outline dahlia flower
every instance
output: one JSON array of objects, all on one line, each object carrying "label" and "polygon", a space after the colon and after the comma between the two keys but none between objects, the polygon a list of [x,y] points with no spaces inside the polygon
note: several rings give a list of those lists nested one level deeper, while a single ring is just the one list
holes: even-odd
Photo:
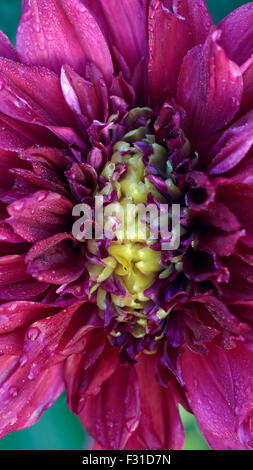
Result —
[{"label": "dahlia flower", "polygon": [[[229,15],[217,26],[213,25],[204,0],[23,0],[15,50],[4,34],[0,34],[0,251],[0,436],[32,425],[66,388],[69,408],[79,416],[85,428],[95,440],[97,449],[181,449],[184,442],[184,433],[178,409],[179,403],[195,415],[203,434],[212,449],[249,449],[253,447],[253,164],[253,3],[247,3]],[[180,205],[180,244],[174,249],[162,249],[165,239],[160,233],[156,240],[107,236],[97,239],[77,239],[73,236],[74,206],[85,203],[93,215],[96,196],[103,196],[106,208],[113,204],[124,209],[126,202],[168,206],[168,228],[171,223],[172,205]],[[93,220],[85,220],[83,231],[94,225]],[[115,226],[123,222],[114,217]]]}]

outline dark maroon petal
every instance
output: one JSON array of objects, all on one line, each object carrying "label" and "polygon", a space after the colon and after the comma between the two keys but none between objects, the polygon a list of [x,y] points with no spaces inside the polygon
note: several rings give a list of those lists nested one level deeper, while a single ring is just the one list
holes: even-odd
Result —
[{"label": "dark maroon petal", "polygon": [[62,366],[56,366],[42,372],[40,376],[35,380],[29,380],[27,367],[20,367],[19,358],[14,356],[4,356],[0,357],[0,427],[0,437],[3,437],[7,433],[22,429],[32,425],[39,419],[44,411],[51,406],[58,397],[64,391],[64,385],[62,371]]},{"label": "dark maroon petal", "polygon": [[227,130],[222,135],[214,145],[208,150],[207,155],[208,159],[210,162],[207,170],[210,175],[218,175],[227,172],[235,167],[247,154],[253,144],[253,113],[252,111],[234,124]]},{"label": "dark maroon petal", "polygon": [[249,2],[232,12],[218,24],[218,29],[222,31],[221,40],[221,44],[224,48],[229,58],[241,65],[253,54],[253,25],[252,21],[253,9],[253,3]]},{"label": "dark maroon petal", "polygon": [[[138,447],[146,450],[181,449],[184,443],[184,432],[173,388],[168,383],[168,387],[163,387],[159,384],[155,375],[155,356],[151,356],[143,354],[138,358],[136,368],[139,382],[141,397],[141,417],[139,426],[135,434],[138,445],[144,447]],[[129,441],[128,446],[131,445]]]},{"label": "dark maroon petal", "polygon": [[47,191],[39,191],[32,195],[14,202],[8,206],[8,212],[10,216],[8,221],[15,231],[18,234],[25,240],[32,242],[38,241],[58,232],[67,230],[71,226],[70,224],[72,209],[72,203],[67,199],[59,194]]},{"label": "dark maroon petal", "polygon": [[233,118],[239,109],[241,101],[243,85],[241,72],[238,66],[227,58],[223,49],[218,45],[219,33],[215,31],[207,40],[205,44],[194,47],[186,56],[183,62],[180,73],[178,85],[178,101],[183,106],[187,113],[187,118],[185,123],[185,127],[187,134],[195,142],[207,138],[229,123]]},{"label": "dark maroon petal", "polygon": [[[165,94],[175,95],[178,75],[183,58],[188,50],[193,46],[192,40],[189,34],[188,24],[184,19],[173,14],[166,8],[161,0],[153,0],[151,3],[149,13],[149,82],[152,101],[154,105],[160,105]],[[173,43],[173,47],[169,46]]]},{"label": "dark maroon petal", "polygon": [[15,49],[11,43],[6,35],[1,31],[0,32],[0,56],[4,57],[11,60],[17,61],[19,60],[18,55]]},{"label": "dark maroon petal", "polygon": [[[124,448],[126,443],[137,427],[139,422],[140,408],[139,388],[136,373],[133,367],[121,365],[116,370],[109,380],[103,383],[100,392],[96,395],[88,398],[84,408],[80,415],[81,420],[85,428],[93,438],[95,438],[102,448],[108,450],[119,450]],[[107,419],[103,419],[106,415]]]},{"label": "dark maroon petal", "polygon": [[236,347],[229,351],[225,351],[213,345],[210,348],[208,356],[199,355],[186,350],[182,357],[182,369],[188,401],[196,417],[201,430],[212,449],[225,450],[243,450],[253,448],[251,420],[252,416],[253,381],[253,353],[252,346],[238,343]]},{"label": "dark maroon petal", "polygon": [[193,41],[195,45],[205,42],[207,36],[213,24],[206,4],[204,0],[194,0],[196,1],[188,0],[173,0],[173,8],[175,12],[185,18],[189,26],[189,30],[190,30],[193,37]]},{"label": "dark maroon petal", "polygon": [[58,234],[49,238],[36,242],[29,251],[26,257],[27,268],[27,272],[40,281],[58,285],[71,283],[80,277],[84,271],[85,267],[84,258],[79,248],[76,248],[71,236],[67,234]]},{"label": "dark maroon petal", "polygon": [[36,65],[44,65],[53,70],[59,72],[62,65],[67,64],[71,66],[78,72],[83,73],[87,60],[93,61],[102,71],[107,81],[111,81],[113,70],[110,52],[106,41],[95,19],[80,0],[24,0],[22,16],[17,35],[17,49],[20,57],[24,63]]}]

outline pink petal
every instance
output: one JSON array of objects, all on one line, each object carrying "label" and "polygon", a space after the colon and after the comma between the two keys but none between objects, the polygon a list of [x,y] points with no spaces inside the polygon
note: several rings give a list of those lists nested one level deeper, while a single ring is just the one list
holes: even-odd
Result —
[{"label": "pink petal", "polygon": [[63,391],[64,387],[62,372],[62,366],[55,366],[45,371],[35,380],[29,380],[27,367],[20,367],[19,358],[12,356],[2,356],[0,359],[0,435],[1,439],[5,434],[31,426],[39,419],[44,411],[49,408]]},{"label": "pink petal", "polygon": [[58,73],[62,65],[67,64],[71,66],[79,73],[83,73],[87,60],[93,61],[102,71],[107,81],[111,81],[113,70],[110,52],[106,41],[99,27],[94,18],[80,0],[24,0],[21,20],[17,35],[17,48],[20,58],[24,63],[36,65],[45,65]]},{"label": "pink petal", "polygon": [[8,212],[11,217],[8,220],[14,231],[24,239],[30,242],[35,242],[50,236],[61,231],[64,231],[71,227],[71,223],[72,203],[65,197],[53,192],[47,191],[38,191],[32,195],[14,202],[8,206]]},{"label": "pink petal", "polygon": [[[159,384],[155,375],[155,356],[142,354],[138,359],[136,367],[139,382],[141,397],[141,415],[140,424],[136,432],[131,439],[132,442],[135,437],[138,449],[153,450],[165,450],[182,449],[184,442],[184,432],[173,388],[169,383],[167,388],[163,387]],[[128,448],[131,448],[131,442],[128,442]]]},{"label": "pink petal", "polygon": [[1,31],[0,32],[0,56],[4,57],[11,60],[18,61],[18,55],[15,49],[11,43],[6,35]]},{"label": "pink petal", "polygon": [[223,49],[218,45],[219,33],[215,31],[207,40],[203,46],[199,45],[194,48],[186,55],[181,68],[178,85],[178,102],[183,106],[187,113],[187,118],[185,124],[187,135],[190,135],[192,140],[200,140],[208,137],[219,130],[230,122],[236,114],[239,109],[241,101],[243,85],[241,72],[238,66],[227,58]]},{"label": "pink petal", "polygon": [[250,423],[252,419],[253,405],[253,351],[252,346],[238,343],[237,347],[226,352],[213,344],[210,348],[208,356],[198,355],[187,350],[182,357],[182,371],[188,400],[193,412],[204,435],[212,449],[225,450],[243,450],[253,448],[253,435]]},{"label": "pink petal", "polygon": [[121,365],[117,368],[115,372],[107,381],[103,383],[101,390],[97,395],[88,398],[84,408],[80,415],[81,420],[85,428],[104,450],[119,450],[124,448],[128,440],[138,426],[140,410],[139,389],[136,373],[133,367]]},{"label": "pink petal", "polygon": [[218,24],[218,29],[222,31],[221,40],[221,45],[225,50],[229,58],[236,62],[238,65],[242,65],[253,53],[253,24],[252,20],[253,12],[253,3],[251,2],[240,7],[231,13]]},{"label": "pink petal", "polygon": [[204,0],[173,0],[173,8],[176,14],[180,15],[186,19],[190,27],[193,37],[193,41],[195,45],[205,42],[207,36],[213,24],[206,4]]}]

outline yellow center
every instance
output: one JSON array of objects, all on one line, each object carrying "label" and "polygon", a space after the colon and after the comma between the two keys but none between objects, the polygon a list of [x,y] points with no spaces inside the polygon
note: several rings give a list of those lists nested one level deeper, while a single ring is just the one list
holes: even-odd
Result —
[{"label": "yellow center", "polygon": [[[125,296],[116,296],[111,293],[111,299],[114,304],[123,309],[124,313],[129,313],[142,317],[141,313],[148,299],[144,293],[154,282],[157,276],[163,269],[160,263],[161,259],[161,253],[150,248],[154,241],[149,239],[149,228],[145,222],[137,222],[137,211],[134,207],[138,204],[146,204],[149,193],[153,193],[158,200],[164,200],[154,186],[145,176],[145,167],[142,160],[143,154],[132,147],[126,142],[120,142],[114,146],[114,152],[110,162],[106,165],[102,174],[109,182],[98,195],[104,195],[110,193],[113,189],[117,190],[118,201],[107,206],[107,211],[116,212],[118,221],[124,222],[122,231],[120,223],[118,229],[115,229],[116,239],[111,242],[108,251],[110,256],[102,260],[105,266],[88,263],[89,274],[94,283],[89,294],[97,293],[97,304],[101,310],[105,310],[106,306],[105,302],[106,294],[100,284],[107,279],[114,273],[127,292]],[[125,223],[129,214],[128,203],[132,204],[133,210],[131,216],[132,225],[131,240],[127,236]],[[112,177],[118,164],[125,164],[128,168],[118,182]],[[96,240],[89,240],[88,247],[91,252],[96,253]]]}]

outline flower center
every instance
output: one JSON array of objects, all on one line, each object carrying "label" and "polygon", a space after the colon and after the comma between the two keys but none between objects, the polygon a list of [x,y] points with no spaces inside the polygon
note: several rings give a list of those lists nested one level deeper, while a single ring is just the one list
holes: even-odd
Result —
[{"label": "flower center", "polygon": [[[96,302],[100,310],[100,314],[115,341],[126,331],[136,338],[145,338],[153,330],[155,338],[160,336],[162,328],[161,324],[168,314],[152,301],[149,292],[158,280],[162,282],[172,274],[180,272],[182,255],[164,256],[161,246],[161,206],[168,207],[165,216],[167,231],[171,229],[173,201],[179,201],[182,196],[173,173],[168,151],[164,146],[157,143],[152,132],[154,124],[151,119],[151,110],[143,108],[130,111],[127,119],[130,130],[113,147],[111,159],[106,164],[100,176],[98,186],[94,196],[103,198],[103,240],[88,240],[87,245],[87,265],[90,281],[89,298]],[[155,309],[150,325],[149,311]],[[136,126],[136,122],[142,125]]]},{"label": "flower center", "polygon": [[[103,196],[114,191],[118,200],[107,205],[105,211],[105,229],[108,228],[106,235],[112,240],[108,248],[108,257],[102,259],[103,265],[98,267],[88,262],[89,274],[95,283],[91,289],[91,294],[98,288],[97,297],[98,307],[105,311],[106,307],[105,297],[107,293],[103,288],[103,283],[112,276],[116,277],[125,291],[125,295],[115,295],[111,293],[111,301],[117,306],[125,309],[134,314],[142,310],[149,299],[145,296],[145,292],[154,282],[157,274],[163,270],[161,263],[161,252],[149,247],[156,241],[150,238],[150,228],[149,217],[141,218],[141,210],[147,202],[149,194],[153,194],[158,200],[163,200],[162,196],[146,176],[145,166],[143,162],[143,153],[127,142],[121,141],[114,146],[114,152],[110,162],[106,164],[101,176],[106,180],[105,186],[98,194]],[[94,242],[88,242],[89,249],[94,248]]]}]

